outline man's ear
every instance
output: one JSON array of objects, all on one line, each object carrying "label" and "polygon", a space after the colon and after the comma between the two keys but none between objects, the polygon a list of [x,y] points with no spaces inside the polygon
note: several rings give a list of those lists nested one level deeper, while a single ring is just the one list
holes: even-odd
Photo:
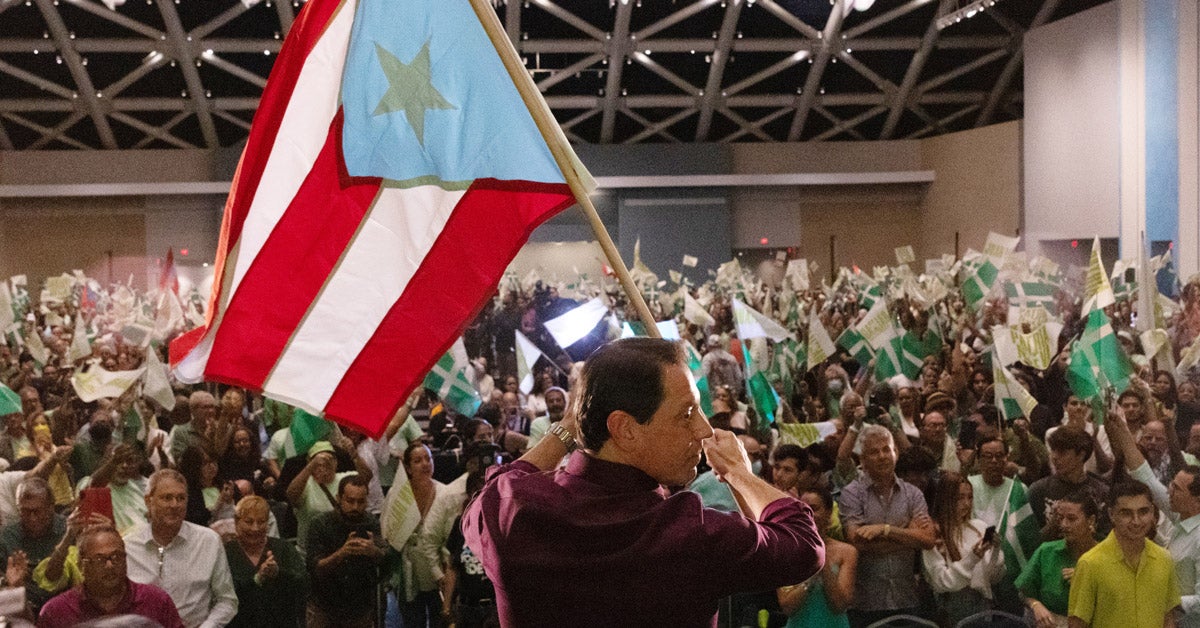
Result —
[{"label": "man's ear", "polygon": [[610,437],[609,441],[620,450],[627,451],[637,446],[637,419],[630,414],[619,409],[610,413],[607,418],[607,426]]}]

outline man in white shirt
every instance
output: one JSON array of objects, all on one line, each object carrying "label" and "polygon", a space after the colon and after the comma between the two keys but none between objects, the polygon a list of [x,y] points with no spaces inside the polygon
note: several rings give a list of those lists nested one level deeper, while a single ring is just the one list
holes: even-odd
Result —
[{"label": "man in white shirt", "polygon": [[[973,517],[985,522],[990,526],[998,526],[1000,520],[1005,514],[1008,508],[1010,494],[1020,482],[1004,475],[1008,465],[1008,447],[1004,440],[997,438],[983,439],[976,446],[978,465],[981,473],[972,475],[968,479],[973,489]],[[1018,489],[1024,491],[1023,485]]]},{"label": "man in white shirt", "polygon": [[561,420],[565,411],[568,401],[568,396],[565,390],[554,385],[545,391],[544,396],[547,410],[547,414],[537,418],[531,423],[528,446],[531,450],[547,433],[552,424]]},{"label": "man in white shirt", "polygon": [[185,625],[191,628],[219,628],[229,623],[237,613],[238,603],[225,551],[220,538],[215,531],[185,521],[187,494],[186,481],[180,473],[172,469],[162,469],[150,476],[146,498],[149,521],[138,525],[125,535],[129,579],[139,583],[153,584],[165,590],[174,602]]}]

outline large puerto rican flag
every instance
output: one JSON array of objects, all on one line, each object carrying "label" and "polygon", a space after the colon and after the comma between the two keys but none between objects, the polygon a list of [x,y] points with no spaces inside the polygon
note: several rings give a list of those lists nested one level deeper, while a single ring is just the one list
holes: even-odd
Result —
[{"label": "large puerto rican flag", "polygon": [[[536,226],[574,202],[569,187],[468,0],[311,0],[298,16],[268,81],[226,204],[207,323],[171,343],[171,363],[178,378],[185,382],[220,381],[246,387],[377,436],[393,413],[493,293],[503,271]],[[575,167],[581,178],[591,180],[582,166]]]}]

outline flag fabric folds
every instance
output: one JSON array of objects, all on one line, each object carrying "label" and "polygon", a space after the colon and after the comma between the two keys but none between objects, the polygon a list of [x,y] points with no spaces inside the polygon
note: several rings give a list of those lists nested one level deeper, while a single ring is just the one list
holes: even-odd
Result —
[{"label": "flag fabric folds", "polygon": [[813,307],[810,313],[808,329],[808,345],[806,365],[806,370],[811,370],[831,357],[836,353],[836,348],[833,342],[818,315],[818,308]]},{"label": "flag fabric folds", "polygon": [[23,414],[23,409],[19,395],[10,388],[0,382],[0,416],[6,416],[12,414]]},{"label": "flag fabric folds", "polygon": [[515,333],[515,347],[517,355],[517,361],[519,388],[523,394],[530,394],[534,384],[534,367],[539,358],[544,355],[540,349],[522,333],[518,329]]},{"label": "flag fabric folds", "polygon": [[[205,325],[173,342],[171,364],[180,381],[216,380],[242,386],[379,436],[394,412],[492,294],[507,265],[535,227],[573,202],[571,190],[468,0],[421,0],[404,3],[402,21],[395,0],[310,0],[298,15],[264,90],[226,206],[215,266],[214,288]],[[587,186],[591,178],[575,160],[574,169]]]},{"label": "flag fabric folds", "polygon": [[838,345],[844,349],[861,365],[865,367],[874,357],[874,352],[870,344],[857,330],[854,326],[849,326],[843,332],[836,341]]},{"label": "flag fabric folds", "polygon": [[684,341],[683,345],[687,356],[688,366],[700,394],[701,407],[706,416],[712,416],[713,412],[712,403],[712,398],[706,375],[704,374],[702,362],[702,357],[692,343]]},{"label": "flag fabric folds", "polygon": [[977,310],[982,304],[991,291],[999,274],[999,269],[989,260],[985,259],[976,266],[964,266],[965,277],[962,283],[961,289],[965,300],[970,307]]},{"label": "flag fabric folds", "polygon": [[745,369],[746,389],[751,402],[758,416],[758,428],[766,428],[775,421],[775,415],[779,405],[779,398],[763,373],[755,368],[754,363],[747,348],[747,343],[743,341],[742,346]]},{"label": "flag fabric folds", "polygon": [[544,323],[546,329],[560,346],[565,349],[587,336],[609,312],[607,305],[601,297],[597,297],[577,307],[572,309],[559,316]]},{"label": "flag fabric folds", "polygon": [[482,402],[477,391],[471,383],[466,373],[469,363],[463,340],[459,338],[451,347],[449,351],[438,360],[425,378],[424,387],[434,391],[443,402],[457,412],[466,416],[473,416]]},{"label": "flag fabric folds", "polygon": [[992,359],[995,404],[1007,424],[1019,417],[1029,417],[1038,403],[1033,397],[1011,374],[1008,369],[1000,365],[1000,359]]},{"label": "flag fabric folds", "polygon": [[1086,276],[1085,293],[1081,314],[1086,317],[1090,311],[1106,307],[1115,303],[1115,296],[1101,257],[1100,242],[1097,235],[1094,240]]},{"label": "flag fabric folds", "polygon": [[792,334],[772,319],[748,306],[736,298],[732,300],[734,322],[737,328],[738,338],[744,341],[756,338],[768,338],[775,342],[779,342],[786,338],[793,338]]},{"label": "flag fabric folds", "polygon": [[1094,309],[1089,313],[1085,328],[1081,336],[1072,346],[1069,365],[1066,372],[1066,378],[1071,389],[1079,398],[1095,402],[1111,389],[1114,394],[1121,394],[1130,384],[1130,378],[1134,371],[1133,365],[1120,344],[1106,314],[1101,309]]},{"label": "flag fabric folds", "polygon": [[1040,530],[1032,509],[1029,504],[1025,486],[1019,480],[1013,480],[1007,500],[1006,507],[1000,519],[997,531],[1000,538],[1008,577],[1015,579],[1041,542]]}]

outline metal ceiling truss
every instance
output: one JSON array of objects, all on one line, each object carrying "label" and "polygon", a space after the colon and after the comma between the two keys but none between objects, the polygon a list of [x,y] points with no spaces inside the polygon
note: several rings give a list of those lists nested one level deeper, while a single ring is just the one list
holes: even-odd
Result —
[{"label": "metal ceiling truss", "polygon": [[[597,12],[596,0],[496,0],[506,30],[571,141],[598,143],[871,140],[919,137],[993,123],[1021,104],[1019,80],[1024,33],[1054,17],[1062,0],[1008,0],[1035,5],[1036,11],[1006,13],[1005,4],[987,9],[988,28],[938,30],[935,19],[956,9],[956,0],[880,0],[865,14],[843,11],[848,0],[837,0],[819,20],[796,12],[794,0],[671,0],[644,0],[610,0],[608,12]],[[296,17],[297,1],[207,0],[202,20],[176,0],[146,0],[158,14],[109,8],[97,0],[0,0],[0,25],[12,16],[41,23],[8,33],[0,28],[0,81],[23,86],[18,93],[0,93],[0,149],[216,148],[243,140],[265,82],[270,60],[254,64],[252,54],[273,58]],[[69,73],[37,72],[29,54],[48,55]],[[101,74],[96,67],[117,55],[143,57],[136,67],[114,64]],[[174,85],[172,94],[145,87],[159,82]],[[168,81],[154,81],[165,73],[175,73]],[[734,67],[739,54],[749,60]]]}]

